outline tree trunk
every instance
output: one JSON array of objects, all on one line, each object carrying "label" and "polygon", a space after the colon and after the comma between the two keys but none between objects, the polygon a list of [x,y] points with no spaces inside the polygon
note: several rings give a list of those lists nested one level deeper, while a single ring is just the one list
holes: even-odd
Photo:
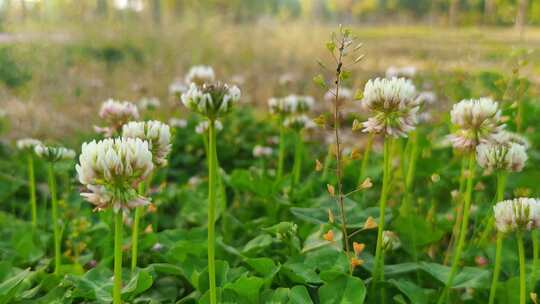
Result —
[{"label": "tree trunk", "polygon": [[485,0],[484,5],[484,23],[487,24],[492,24],[494,21],[495,8],[495,4],[494,0]]},{"label": "tree trunk", "polygon": [[525,23],[526,23],[526,17],[528,0],[518,0],[517,15],[516,14],[515,25],[516,29],[519,31],[520,35],[522,35]]},{"label": "tree trunk", "polygon": [[457,21],[459,8],[459,0],[450,0],[449,15],[449,22],[450,26],[454,26],[457,25]]}]

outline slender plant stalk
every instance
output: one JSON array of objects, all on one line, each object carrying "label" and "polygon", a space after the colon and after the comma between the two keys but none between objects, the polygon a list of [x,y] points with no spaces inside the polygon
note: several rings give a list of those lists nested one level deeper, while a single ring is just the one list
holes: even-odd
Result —
[{"label": "slender plant stalk", "polygon": [[459,230],[462,220],[463,199],[463,195],[466,183],[466,174],[465,174],[467,167],[467,159],[462,157],[462,162],[461,166],[459,183],[458,202],[458,206],[456,210],[456,220],[453,227],[451,236],[448,247],[449,248],[446,252],[443,264],[447,265],[453,251],[455,240],[458,236]]},{"label": "slender plant stalk", "polygon": [[297,140],[295,148],[295,153],[293,169],[293,184],[296,185],[300,182],[301,172],[302,162],[303,144],[302,140],[301,131],[298,131],[296,135],[297,135]]},{"label": "slender plant stalk", "polygon": [[[335,85],[334,116],[334,131],[336,147],[335,153],[336,161],[337,194],[337,199],[341,220],[341,227],[345,249],[345,252],[348,258],[350,258],[350,250],[346,219],[344,207],[343,182],[342,184],[343,174],[343,169],[340,133],[340,114],[339,91],[341,83],[341,77],[343,62],[342,63],[345,47],[345,36],[341,40],[339,48],[339,56],[336,61],[337,65],[335,76]],[[353,270],[351,263],[349,263],[349,273],[352,274]]]},{"label": "slender plant stalk", "polygon": [[525,252],[522,232],[517,232],[518,249],[519,261],[520,276],[519,277],[520,287],[519,292],[520,296],[520,300],[519,303],[521,304],[525,304],[526,302],[526,288],[525,265]]},{"label": "slender plant stalk", "polygon": [[215,229],[216,195],[217,169],[217,156],[216,145],[215,124],[215,120],[211,119],[209,123],[209,137],[208,156],[209,184],[208,201],[209,205],[208,216],[208,264],[210,295],[210,304],[216,304],[217,302],[215,267]]},{"label": "slender plant stalk", "polygon": [[[385,219],[385,211],[390,178],[391,160],[392,138],[385,138],[384,140],[383,179],[379,207],[380,212],[378,224],[377,240],[376,247],[375,262],[373,274],[372,285],[372,290],[375,290],[375,286],[377,282],[384,280],[384,273],[383,268],[384,266],[382,242]],[[383,289],[381,289],[381,293],[385,293]]]},{"label": "slender plant stalk", "polygon": [[122,238],[123,226],[122,219],[122,211],[120,210],[114,214],[114,222],[115,226],[114,241],[114,274],[113,297],[113,304],[121,304],[122,302],[121,298],[122,280]]},{"label": "slender plant stalk", "polygon": [[[138,240],[140,221],[141,216],[143,211],[144,211],[143,206],[139,206],[135,208],[135,212],[134,217],[132,229],[131,246],[132,251],[131,262],[131,271],[134,272],[137,266],[138,256]],[[145,182],[140,182],[138,191],[140,195],[145,195],[146,190],[145,189]]]},{"label": "slender plant stalk", "polygon": [[[495,258],[495,262],[489,298],[489,304],[495,303],[495,299],[500,271],[501,263],[501,258],[503,234],[497,230],[496,251]],[[506,182],[506,174],[503,172],[499,172],[497,175],[497,189],[496,202],[501,202],[504,198],[504,194]]]},{"label": "slender plant stalk", "polygon": [[58,226],[58,215],[56,183],[54,172],[54,166],[51,161],[48,165],[48,173],[49,187],[51,198],[52,223],[53,228],[54,248],[54,274],[57,275],[59,274],[60,262],[61,255],[60,248],[60,238]]},{"label": "slender plant stalk", "polygon": [[466,190],[463,202],[463,216],[457,244],[456,250],[454,254],[450,273],[445,287],[438,301],[439,304],[441,304],[445,302],[448,296],[449,291],[453,283],[453,281],[457,273],[458,267],[460,262],[468,227],[470,206],[472,196],[472,192],[475,170],[476,161],[475,158],[475,153],[471,152],[469,156],[468,165],[468,170],[467,179]]},{"label": "slender plant stalk", "polygon": [[37,217],[36,194],[36,188],[34,168],[34,161],[33,154],[29,151],[27,157],[28,173],[29,193],[30,195],[29,200],[31,211],[31,216],[32,226],[34,229],[37,225]]},{"label": "slender plant stalk", "polygon": [[540,249],[538,237],[538,232],[537,230],[533,230],[531,234],[532,241],[533,245],[533,274],[532,272],[530,283],[531,281],[531,289],[533,293],[536,287],[537,277],[537,272],[539,269],[539,257]]},{"label": "slender plant stalk", "polygon": [[324,164],[322,176],[322,180],[325,181],[326,181],[328,174],[329,169],[332,161],[333,155],[332,150],[333,149],[329,148],[326,155],[324,162]]},{"label": "slender plant stalk", "polygon": [[279,121],[280,132],[279,141],[279,149],[278,160],[277,175],[276,173],[277,180],[281,180],[283,176],[284,165],[285,155],[285,147],[286,149],[285,141],[286,129],[284,125],[283,124],[283,118],[280,118]]},{"label": "slender plant stalk", "polygon": [[368,140],[365,148],[364,153],[362,160],[359,177],[357,184],[360,185],[364,180],[366,176],[367,165],[369,164],[369,159],[374,139],[374,133],[369,133],[368,138]]},{"label": "slender plant stalk", "polygon": [[[491,233],[494,228],[495,224],[495,219],[493,214],[489,214],[488,221],[483,231],[478,239],[477,245],[482,246],[485,242]],[[504,198],[504,194],[506,183],[507,175],[503,172],[497,173],[497,193],[495,203],[502,201]]]}]

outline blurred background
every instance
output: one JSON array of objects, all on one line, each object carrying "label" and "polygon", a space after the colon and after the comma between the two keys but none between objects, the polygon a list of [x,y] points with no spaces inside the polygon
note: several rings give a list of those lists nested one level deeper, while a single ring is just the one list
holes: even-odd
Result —
[{"label": "blurred background", "polygon": [[145,97],[157,97],[163,102],[158,114],[164,119],[185,114],[176,97],[170,91],[170,86],[181,82],[190,66],[200,64],[213,65],[220,80],[238,83],[244,94],[243,101],[256,105],[265,105],[268,98],[292,93],[311,94],[322,102],[322,93],[312,83],[313,76],[321,72],[316,60],[330,62],[324,45],[339,23],[349,27],[364,43],[365,60],[353,68],[353,76],[347,85],[355,89],[362,87],[366,79],[383,75],[389,67],[412,67],[431,78],[431,85],[444,93],[441,99],[451,102],[467,96],[467,92],[452,90],[454,82],[479,87],[492,94],[498,79],[506,79],[518,70],[537,87],[540,81],[540,56],[537,51],[540,43],[540,0],[208,0],[0,0],[0,111],[10,119],[2,137],[10,139],[21,137],[49,138],[79,141],[74,135],[91,131],[94,124],[98,124],[97,112],[101,102],[109,97],[135,101]]}]

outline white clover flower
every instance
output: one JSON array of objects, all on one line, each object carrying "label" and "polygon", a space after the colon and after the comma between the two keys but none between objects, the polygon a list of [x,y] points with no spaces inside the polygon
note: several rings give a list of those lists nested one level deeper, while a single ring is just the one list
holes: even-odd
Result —
[{"label": "white clover flower", "polygon": [[458,128],[455,132],[449,136],[454,148],[466,150],[473,150],[481,143],[492,140],[494,135],[502,130],[503,126],[500,120],[500,111],[496,102],[489,98],[482,98],[475,100],[463,100],[453,106],[451,113],[451,121]]},{"label": "white clover flower", "polygon": [[215,74],[213,68],[209,66],[200,65],[191,67],[189,71],[185,77],[185,81],[188,85],[193,83],[199,86],[201,86],[206,83],[210,83],[214,81],[215,77]]},{"label": "white clover flower", "polygon": [[399,249],[401,246],[401,242],[399,238],[395,232],[384,230],[382,236],[382,244],[384,251],[389,250],[391,251]]},{"label": "white clover flower", "polygon": [[[195,129],[195,132],[198,134],[203,134],[207,132],[208,130],[209,125],[209,121],[208,120],[204,120],[204,121],[199,122]],[[223,128],[223,124],[218,120],[217,120],[214,122],[216,131],[221,131]]]},{"label": "white clover flower", "polygon": [[146,110],[152,110],[157,109],[160,105],[161,104],[158,98],[154,97],[144,97],[139,101],[138,105],[141,109]]},{"label": "white clover flower", "polygon": [[80,183],[86,186],[90,192],[80,194],[100,210],[111,206],[116,213],[121,209],[125,210],[149,203],[147,199],[138,195],[135,187],[151,173],[154,167],[152,160],[152,154],[149,149],[149,143],[138,138],[120,138],[112,139],[108,138],[97,142],[95,141],[84,143],[82,149],[76,169]]},{"label": "white clover flower", "polygon": [[365,109],[369,111],[372,115],[367,121],[362,124],[364,128],[363,131],[370,133],[381,133],[387,136],[400,137],[406,137],[408,132],[414,130],[417,123],[417,114],[419,107],[418,101],[416,99],[416,90],[411,81],[404,78],[397,78],[385,79],[377,78],[366,83],[364,90],[362,104]]},{"label": "white clover flower", "polygon": [[412,66],[408,66],[400,67],[390,66],[386,71],[385,76],[386,74],[386,78],[400,77],[413,78],[416,74],[416,67]]},{"label": "white clover flower", "polygon": [[122,126],[126,123],[133,120],[137,120],[139,117],[139,113],[136,105],[132,103],[126,101],[122,102],[111,99],[109,99],[103,103],[100,109],[99,116],[106,121],[108,127],[94,127],[97,132],[102,133],[107,137],[112,136],[115,132],[119,131]]},{"label": "white clover flower", "polygon": [[62,160],[69,160],[75,158],[76,154],[74,150],[63,147],[48,146],[41,144],[34,146],[34,152],[41,158],[49,162],[56,162]]},{"label": "white clover flower", "polygon": [[295,115],[288,117],[285,119],[283,123],[285,127],[291,128],[297,130],[301,130],[305,128],[308,129],[316,127],[316,125],[308,116],[304,115]]},{"label": "white clover flower", "polygon": [[286,115],[291,113],[291,108],[290,110],[289,105],[286,98],[279,98],[273,97],[268,100],[269,113],[273,114],[282,115]]},{"label": "white clover flower", "polygon": [[499,143],[489,142],[491,143],[483,143],[477,146],[476,151],[478,164],[488,172],[500,171],[501,170],[512,172],[518,172],[522,170],[527,159],[526,147],[520,144],[514,143],[513,142]]},{"label": "white clover flower", "polygon": [[203,115],[210,119],[214,119],[227,113],[232,109],[233,105],[239,101],[241,93],[238,87],[220,83],[212,84],[204,84],[200,87],[192,83],[188,91],[182,94],[182,103],[189,109]]},{"label": "white clover flower", "polygon": [[167,158],[172,149],[170,127],[162,122],[156,121],[147,121],[145,122],[130,122],[124,125],[122,131],[122,136],[128,138],[139,138],[148,142],[150,151],[152,152],[152,157],[155,167],[164,167],[167,163]]},{"label": "white clover flower", "polygon": [[183,119],[174,118],[170,118],[168,122],[170,126],[174,127],[175,128],[185,128],[187,125],[188,124],[187,120]]},{"label": "white clover flower", "polygon": [[[353,100],[354,96],[354,94],[352,90],[346,87],[340,87],[339,90],[339,95],[338,102],[342,103],[344,102]],[[334,102],[335,100],[335,95],[336,91],[335,88],[334,88],[327,91],[324,96],[324,100],[328,102]]]},{"label": "white clover flower", "polygon": [[437,97],[435,93],[431,91],[422,91],[424,92],[420,92],[417,97],[418,103],[423,104],[432,104],[436,103],[437,99]]},{"label": "white clover flower", "polygon": [[294,114],[299,114],[307,112],[311,110],[314,106],[315,102],[313,98],[314,97],[308,96],[296,95],[292,94],[285,97],[285,103],[290,112]]},{"label": "white clover flower", "polygon": [[253,148],[253,156],[257,158],[264,157],[268,157],[272,155],[273,151],[274,150],[270,147],[257,145]]},{"label": "white clover flower", "polygon": [[530,146],[528,139],[521,135],[516,133],[504,130],[501,130],[493,135],[491,138],[491,142],[498,144],[506,144],[513,143],[521,145],[528,149]]},{"label": "white clover flower", "polygon": [[540,228],[540,200],[533,198],[518,198],[511,200],[506,200],[498,203],[493,207],[496,226],[499,231],[504,233],[518,231],[530,230]]},{"label": "white clover flower", "polygon": [[183,81],[179,79],[175,79],[169,86],[169,92],[171,95],[175,95],[179,96],[186,91],[187,91],[188,87]]},{"label": "white clover flower", "polygon": [[25,138],[17,140],[16,145],[17,149],[22,150],[31,150],[33,151],[36,146],[41,145],[42,145],[42,142],[39,140],[31,138]]},{"label": "white clover flower", "polygon": [[298,78],[295,74],[291,73],[285,73],[279,76],[278,83],[281,85],[289,85],[298,80]]}]

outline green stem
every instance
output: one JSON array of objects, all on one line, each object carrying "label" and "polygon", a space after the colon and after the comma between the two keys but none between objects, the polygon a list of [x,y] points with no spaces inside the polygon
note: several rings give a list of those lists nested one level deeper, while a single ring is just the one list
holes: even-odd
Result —
[{"label": "green stem", "polygon": [[439,299],[438,303],[441,304],[445,302],[448,296],[449,291],[453,283],[453,281],[457,273],[458,267],[461,261],[461,257],[464,245],[468,227],[470,206],[472,195],[472,191],[476,164],[475,159],[475,153],[471,152],[469,156],[468,164],[468,168],[466,190],[463,207],[463,215],[461,224],[461,228],[459,232],[459,236],[457,245],[456,250],[453,256],[452,264],[450,273],[445,287]]},{"label": "green stem", "polygon": [[210,304],[216,304],[217,302],[215,267],[215,224],[216,194],[217,170],[217,154],[216,147],[215,124],[215,120],[210,120],[209,127],[209,147],[208,154],[209,186],[209,196],[208,200],[209,204],[208,217],[208,264],[210,295]]},{"label": "green stem", "polygon": [[519,303],[521,304],[525,304],[526,302],[526,288],[525,267],[525,253],[524,246],[523,237],[521,232],[517,232],[518,250],[519,259],[520,279],[519,277],[520,285],[519,293],[520,295],[520,299]]},{"label": "green stem", "polygon": [[29,201],[31,210],[31,214],[32,226],[34,229],[37,225],[37,217],[36,194],[36,188],[34,168],[34,164],[33,157],[32,153],[28,152],[27,160],[28,168],[28,179],[30,196]]},{"label": "green stem", "polygon": [[322,176],[322,180],[325,181],[326,181],[331,162],[332,162],[333,157],[331,148],[329,148],[324,161],[324,166]]},{"label": "green stem", "polygon": [[537,273],[539,270],[539,255],[540,249],[538,237],[538,232],[537,230],[533,230],[531,235],[532,239],[533,247],[533,271],[531,279],[531,289],[533,293],[536,287],[537,277]]},{"label": "green stem", "polygon": [[115,227],[114,248],[114,275],[113,298],[113,303],[118,304],[122,303],[121,297],[122,281],[122,228],[122,212],[120,209],[114,216]]},{"label": "green stem", "polygon": [[295,152],[293,170],[293,185],[297,185],[300,181],[301,174],[303,145],[301,133],[301,131],[298,131],[297,136],[297,141],[295,147]]},{"label": "green stem", "polygon": [[54,274],[57,275],[59,274],[60,262],[60,238],[58,226],[57,194],[56,189],[56,182],[54,174],[54,165],[51,161],[48,166],[48,175],[49,187],[51,198],[52,220],[54,244]]},{"label": "green stem", "polygon": [[[140,220],[141,215],[144,207],[138,206],[135,210],[134,219],[132,227],[132,233],[131,242],[132,246],[131,259],[131,271],[134,272],[137,266],[138,254],[138,240]],[[139,185],[139,194],[145,196],[145,185],[142,181]]]},{"label": "green stem", "polygon": [[462,158],[461,170],[460,171],[458,199],[458,205],[456,211],[456,220],[453,226],[450,241],[448,247],[449,248],[446,252],[443,264],[446,265],[448,264],[448,261],[451,256],[453,249],[453,245],[457,236],[458,236],[459,228],[461,226],[462,218],[463,200],[462,196],[464,192],[466,178],[467,158]]},{"label": "green stem", "polygon": [[[500,272],[501,263],[501,259],[502,243],[503,235],[501,232],[497,232],[496,249],[495,262],[489,298],[489,304],[493,304],[495,300],[496,292],[498,284],[498,280]],[[504,194],[506,183],[506,174],[503,172],[499,172],[497,175],[496,203],[502,201],[504,198]],[[491,230],[488,225],[488,227],[486,230],[492,231]],[[494,221],[490,221],[491,224]]]},{"label": "green stem", "polygon": [[362,160],[359,177],[358,181],[358,185],[362,184],[363,181],[366,176],[367,165],[369,164],[369,159],[374,139],[374,133],[369,133],[368,138],[368,140],[365,148],[364,153]]},{"label": "green stem", "polygon": [[284,125],[283,124],[283,120],[281,117],[279,121],[280,125],[280,129],[279,146],[278,162],[277,173],[276,178],[277,176],[277,180],[281,180],[281,179],[283,175],[284,166],[285,154],[285,135],[286,129]]},{"label": "green stem", "polygon": [[[372,289],[375,289],[375,284],[380,280],[384,280],[384,271],[382,271],[384,264],[384,260],[382,257],[382,237],[384,228],[385,220],[385,212],[388,190],[390,178],[391,152],[392,143],[392,139],[385,138],[384,143],[383,176],[383,180],[380,199],[380,214],[379,216],[378,227],[376,249],[374,270],[373,275]],[[380,292],[384,293],[383,288]]]},{"label": "green stem", "polygon": [[501,263],[501,259],[502,243],[503,235],[501,232],[497,232],[496,250],[495,259],[495,263],[494,267],[492,280],[489,297],[489,304],[491,304],[495,303],[495,298],[498,284],[498,280],[500,272]]}]

